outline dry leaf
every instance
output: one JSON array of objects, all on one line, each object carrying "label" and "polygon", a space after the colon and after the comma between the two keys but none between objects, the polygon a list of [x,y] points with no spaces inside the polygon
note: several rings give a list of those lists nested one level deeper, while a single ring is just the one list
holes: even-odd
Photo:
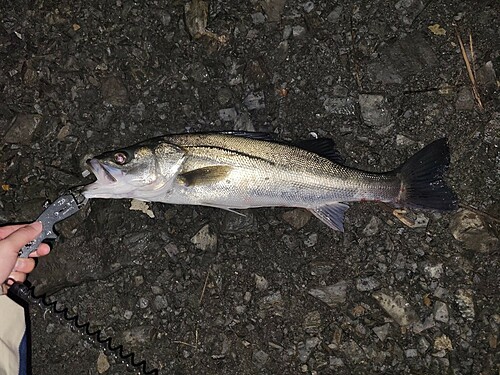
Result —
[{"label": "dry leaf", "polygon": [[446,30],[440,26],[440,25],[436,23],[436,24],[427,27],[434,35],[439,35],[441,36],[446,35]]},{"label": "dry leaf", "polygon": [[131,202],[130,210],[135,210],[143,212],[145,214],[151,218],[155,218],[155,216],[152,210],[151,210],[146,202],[134,199],[132,199]]}]

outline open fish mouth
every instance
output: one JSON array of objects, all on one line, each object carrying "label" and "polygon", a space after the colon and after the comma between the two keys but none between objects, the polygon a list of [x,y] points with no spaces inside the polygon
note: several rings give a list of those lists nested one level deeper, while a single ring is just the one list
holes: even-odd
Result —
[{"label": "open fish mouth", "polygon": [[97,159],[89,159],[87,162],[91,172],[94,174],[98,182],[105,183],[113,183],[117,182],[117,178],[123,174],[120,170],[104,164]]}]

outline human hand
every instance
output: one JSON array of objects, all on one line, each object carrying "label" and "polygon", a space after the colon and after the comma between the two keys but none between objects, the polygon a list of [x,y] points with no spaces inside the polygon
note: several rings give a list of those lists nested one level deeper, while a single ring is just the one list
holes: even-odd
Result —
[{"label": "human hand", "polygon": [[[36,238],[42,232],[42,225],[39,221],[31,224],[11,225],[0,227],[0,280],[4,294],[8,288],[5,281],[10,278],[19,282],[23,282],[28,274],[34,269],[35,263],[34,259],[18,257],[19,250],[25,245]],[[47,255],[50,251],[50,247],[46,244],[41,244],[36,251],[30,254],[30,257],[37,257]]]}]

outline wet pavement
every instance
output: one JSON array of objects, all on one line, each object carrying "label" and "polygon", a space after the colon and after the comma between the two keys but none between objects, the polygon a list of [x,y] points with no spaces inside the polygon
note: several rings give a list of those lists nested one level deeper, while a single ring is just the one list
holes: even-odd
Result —
[{"label": "wet pavement", "polygon": [[[353,203],[346,216],[345,233],[334,232],[304,210],[285,208],[248,210],[244,216],[216,209],[151,203],[143,208],[128,201],[96,200],[59,226],[60,237],[49,257],[41,260],[30,279],[40,293],[45,292],[126,347],[162,374],[311,374],[412,373],[499,374],[500,364],[498,344],[500,321],[499,227],[500,155],[499,47],[498,2],[419,1],[291,1],[279,0],[163,2],[116,2],[14,2],[0,5],[0,223],[34,220],[46,199],[52,200],[71,187],[92,181],[81,174],[88,156],[163,134],[191,131],[237,130],[275,132],[283,139],[296,140],[317,136],[334,138],[347,165],[374,171],[391,170],[430,141],[447,136],[451,150],[451,167],[446,177],[461,199],[461,209],[452,214],[411,211],[412,229],[397,219],[385,205]],[[124,374],[126,368],[40,310],[32,308],[34,374]],[[476,98],[464,58],[468,60],[480,101]]]}]

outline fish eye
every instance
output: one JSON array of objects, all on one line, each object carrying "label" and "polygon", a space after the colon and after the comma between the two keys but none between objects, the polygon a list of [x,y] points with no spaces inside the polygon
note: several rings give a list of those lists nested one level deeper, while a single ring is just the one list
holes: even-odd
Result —
[{"label": "fish eye", "polygon": [[128,158],[126,154],[122,152],[118,152],[114,154],[114,160],[117,164],[121,165],[125,164],[128,160]]}]

